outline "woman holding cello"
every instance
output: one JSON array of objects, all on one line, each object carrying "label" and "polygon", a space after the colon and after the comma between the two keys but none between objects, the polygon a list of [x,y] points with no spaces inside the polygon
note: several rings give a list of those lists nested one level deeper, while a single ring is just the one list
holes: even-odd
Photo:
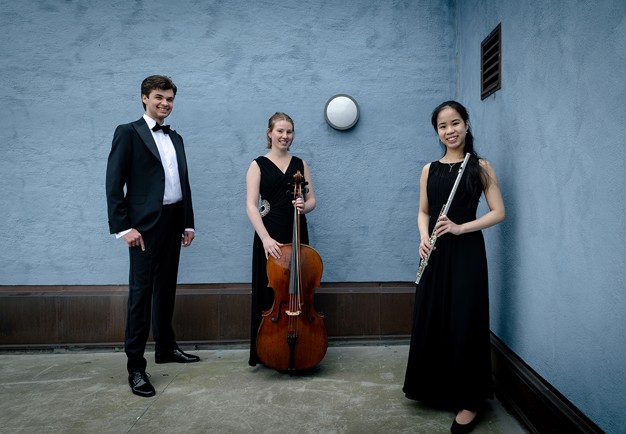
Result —
[{"label": "woman holding cello", "polygon": [[[268,153],[253,160],[246,174],[246,212],[255,231],[253,247],[251,320],[251,339],[249,365],[254,366],[262,362],[257,351],[257,335],[262,319],[262,314],[272,308],[274,299],[274,289],[268,287],[267,261],[269,257],[279,260],[284,254],[281,249],[283,245],[292,242],[294,222],[294,206],[298,213],[300,242],[308,245],[308,234],[305,214],[310,212],[317,206],[309,168],[305,161],[289,153],[294,136],[294,121],[287,115],[278,111],[269,120],[266,134]],[[288,191],[293,189],[294,175],[298,170],[303,175],[307,186],[302,191],[301,197],[294,198]],[[262,202],[259,208],[259,196]]]}]

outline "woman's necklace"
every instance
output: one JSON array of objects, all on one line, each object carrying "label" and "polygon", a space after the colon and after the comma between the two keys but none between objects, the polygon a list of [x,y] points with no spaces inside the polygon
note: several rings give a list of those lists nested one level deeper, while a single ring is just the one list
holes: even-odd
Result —
[{"label": "woman's necklace", "polygon": [[460,163],[461,162],[456,162],[450,163],[446,162],[443,164],[447,164],[449,167],[449,173],[451,172],[454,166]]}]

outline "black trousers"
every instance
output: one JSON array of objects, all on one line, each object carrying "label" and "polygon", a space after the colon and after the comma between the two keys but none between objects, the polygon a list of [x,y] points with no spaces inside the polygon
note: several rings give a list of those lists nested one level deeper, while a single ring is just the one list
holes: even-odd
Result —
[{"label": "black trousers", "polygon": [[145,252],[139,247],[129,247],[130,262],[128,307],[125,334],[125,352],[128,358],[127,365],[128,371],[145,370],[147,364],[144,354],[152,316],[152,331],[157,353],[171,351],[175,346],[175,337],[172,325],[182,235],[184,230],[182,201],[176,204],[164,205],[160,218],[153,228],[142,233],[145,246]]}]

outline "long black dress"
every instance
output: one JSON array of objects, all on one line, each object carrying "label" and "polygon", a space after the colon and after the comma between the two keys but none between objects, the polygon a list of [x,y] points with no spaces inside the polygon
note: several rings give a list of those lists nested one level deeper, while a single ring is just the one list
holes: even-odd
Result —
[{"label": "long black dress", "polygon": [[[288,184],[293,183],[293,176],[298,169],[304,175],[304,164],[300,158],[293,156],[285,173],[280,170],[273,162],[262,155],[255,159],[261,171],[260,193],[262,204],[260,211],[262,216],[264,225],[271,237],[281,243],[292,243],[294,209],[292,203],[292,196]],[[255,231],[253,246],[252,269],[251,337],[249,365],[254,366],[260,362],[256,350],[256,337],[261,320],[262,312],[271,309],[273,302],[274,294],[273,289],[268,287],[267,264],[262,241]],[[306,216],[300,215],[300,241],[304,244],[309,244]]]},{"label": "long black dress", "polygon": [[[487,260],[482,232],[478,231],[456,236],[449,233],[439,237],[416,291],[412,331],[408,362],[403,390],[407,398],[418,400],[428,404],[439,405],[457,409],[478,410],[485,400],[493,396],[491,372]],[[457,175],[460,162],[453,166],[436,161],[430,164],[427,186],[430,220],[429,234],[431,233],[441,210],[448,198]],[[466,169],[447,214],[451,221],[460,224],[475,219],[479,198],[469,194],[466,184],[468,173]]]}]

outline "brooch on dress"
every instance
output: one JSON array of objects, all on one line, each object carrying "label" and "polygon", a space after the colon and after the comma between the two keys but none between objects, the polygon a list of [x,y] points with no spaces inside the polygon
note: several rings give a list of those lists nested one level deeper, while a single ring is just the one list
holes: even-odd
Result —
[{"label": "brooch on dress", "polygon": [[269,213],[270,209],[270,204],[267,200],[263,199],[262,198],[260,209],[259,207],[259,211],[262,218],[263,217],[267,215]]}]

